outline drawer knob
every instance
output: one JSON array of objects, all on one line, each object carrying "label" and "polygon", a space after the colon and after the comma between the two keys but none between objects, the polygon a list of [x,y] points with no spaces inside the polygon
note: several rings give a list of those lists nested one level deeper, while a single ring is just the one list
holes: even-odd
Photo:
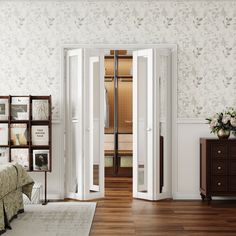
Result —
[{"label": "drawer knob", "polygon": [[217,154],[221,154],[221,150],[216,151],[219,153]]},{"label": "drawer knob", "polygon": [[218,166],[217,169],[220,170],[223,168],[220,166]]},{"label": "drawer knob", "polygon": [[218,182],[217,185],[220,186],[221,186],[221,182]]}]

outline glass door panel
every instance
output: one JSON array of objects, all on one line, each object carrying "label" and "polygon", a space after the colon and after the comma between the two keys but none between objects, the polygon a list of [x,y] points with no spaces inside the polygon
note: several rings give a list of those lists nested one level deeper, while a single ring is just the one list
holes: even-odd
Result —
[{"label": "glass door panel", "polygon": [[100,148],[99,141],[100,135],[100,131],[99,127],[100,127],[99,121],[100,107],[100,101],[99,97],[100,85],[100,78],[99,69],[100,71],[99,57],[91,57],[89,62],[90,64],[90,91],[89,89],[90,95],[90,117],[91,127],[90,144],[92,148],[91,147],[90,158],[90,172],[91,176],[90,181],[90,191],[98,191],[100,190],[99,185],[99,171],[100,161],[99,154]]},{"label": "glass door panel", "polygon": [[139,56],[137,61],[138,65],[138,78],[137,76],[138,82],[138,92],[141,96],[138,97],[138,108],[137,106],[138,112],[138,158],[138,179],[137,177],[138,183],[138,192],[147,192],[147,183],[148,179],[147,172],[148,152],[147,147],[148,149],[147,138],[147,126],[148,128],[147,119],[148,114],[147,107],[147,98],[148,90],[147,92],[148,87],[147,82],[148,82],[147,75],[148,77],[147,70],[147,57],[143,56]]},{"label": "glass door panel", "polygon": [[69,69],[70,87],[69,85],[71,104],[71,110],[70,119],[72,131],[71,138],[72,138],[71,149],[71,159],[70,166],[71,170],[68,183],[69,183],[69,192],[76,193],[78,192],[78,181],[77,177],[78,177],[77,173],[78,169],[76,168],[77,164],[76,155],[76,143],[78,143],[76,132],[75,132],[78,126],[78,111],[76,101],[77,103],[77,94],[76,94],[74,89],[72,88],[78,87],[78,71],[77,67],[78,63],[78,57],[76,56],[70,56],[68,59],[69,65]]},{"label": "glass door panel", "polygon": [[171,73],[170,75],[171,67],[171,54],[170,50],[166,49],[159,49],[156,56],[157,66],[157,72],[159,79],[159,94],[160,99],[159,108],[159,114],[160,118],[159,122],[160,132],[160,152],[159,169],[158,167],[159,175],[159,182],[156,184],[159,184],[159,188],[157,188],[157,199],[163,199],[171,196],[171,178],[169,173],[171,173],[171,130]]}]

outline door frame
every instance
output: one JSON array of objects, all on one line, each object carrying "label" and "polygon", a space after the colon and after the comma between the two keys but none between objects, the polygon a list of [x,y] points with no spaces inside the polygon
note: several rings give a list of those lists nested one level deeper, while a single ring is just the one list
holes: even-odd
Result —
[{"label": "door frame", "polygon": [[[171,182],[172,196],[177,190],[177,184],[178,168],[177,155],[178,151],[177,146],[177,78],[178,80],[177,71],[177,44],[161,43],[163,44],[63,44],[61,47],[61,74],[62,94],[61,98],[62,112],[63,115],[62,118],[64,141],[64,162],[66,161],[66,157],[68,153],[68,150],[66,150],[66,126],[67,128],[66,119],[66,104],[67,90],[66,92],[67,77],[65,67],[66,69],[66,51],[72,49],[80,48],[103,49],[112,49],[116,50],[120,49],[129,50],[133,50],[153,48],[156,49],[165,48],[171,50],[171,57],[172,61],[171,70],[171,87],[172,117],[172,123],[171,121],[172,129],[172,135],[171,144],[172,148],[171,157],[171,175],[172,184]],[[65,183],[66,177],[65,179],[66,170],[64,164],[61,168],[61,176],[62,180],[61,180],[64,184],[64,197],[66,193]]]}]

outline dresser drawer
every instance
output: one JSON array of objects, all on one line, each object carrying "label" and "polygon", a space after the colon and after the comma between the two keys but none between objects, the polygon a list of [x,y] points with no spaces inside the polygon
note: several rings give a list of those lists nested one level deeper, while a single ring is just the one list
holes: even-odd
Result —
[{"label": "dresser drawer", "polygon": [[213,160],[212,163],[212,175],[227,175],[227,165],[226,161]]},{"label": "dresser drawer", "polygon": [[236,176],[230,176],[228,177],[229,179],[229,191],[236,192]]},{"label": "dresser drawer", "polygon": [[226,192],[228,189],[227,176],[212,176],[212,182],[211,180],[212,187],[211,185],[212,189],[212,192]]},{"label": "dresser drawer", "polygon": [[236,145],[235,144],[231,144],[230,146],[229,144],[229,158],[232,159],[236,159]]},{"label": "dresser drawer", "polygon": [[228,166],[229,164],[229,175],[236,175],[236,160],[229,160],[228,164],[229,162]]},{"label": "dresser drawer", "polygon": [[212,158],[217,159],[227,159],[227,145],[224,145],[215,143],[211,145],[211,151],[212,149],[211,154]]}]

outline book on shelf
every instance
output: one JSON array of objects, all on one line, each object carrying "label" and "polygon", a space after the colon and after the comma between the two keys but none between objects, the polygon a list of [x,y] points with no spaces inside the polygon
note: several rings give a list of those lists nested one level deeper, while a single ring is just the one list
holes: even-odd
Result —
[{"label": "book on shelf", "polygon": [[11,144],[14,145],[27,145],[28,135],[27,128],[27,124],[25,123],[21,124],[12,124],[10,125],[11,133]]},{"label": "book on shelf", "polygon": [[12,120],[29,120],[29,97],[12,97],[11,106],[11,112]]},{"label": "book on shelf", "polygon": [[49,154],[49,150],[33,150],[33,170],[38,171],[48,171],[50,169]]},{"label": "book on shelf", "polygon": [[7,164],[9,161],[9,148],[0,148],[0,164]]},{"label": "book on shelf", "polygon": [[49,101],[45,99],[33,99],[32,102],[32,120],[48,120],[49,118]]},{"label": "book on shelf", "polygon": [[32,145],[49,145],[49,127],[46,125],[32,125],[31,129]]},{"label": "book on shelf", "polygon": [[11,151],[11,160],[12,162],[16,162],[24,167],[25,170],[29,170],[29,149],[27,148],[12,148]]},{"label": "book on shelf", "polygon": [[9,112],[9,103],[8,99],[0,99],[0,120],[8,120]]},{"label": "book on shelf", "polygon": [[8,145],[8,124],[3,123],[1,124],[0,125],[0,145]]}]

